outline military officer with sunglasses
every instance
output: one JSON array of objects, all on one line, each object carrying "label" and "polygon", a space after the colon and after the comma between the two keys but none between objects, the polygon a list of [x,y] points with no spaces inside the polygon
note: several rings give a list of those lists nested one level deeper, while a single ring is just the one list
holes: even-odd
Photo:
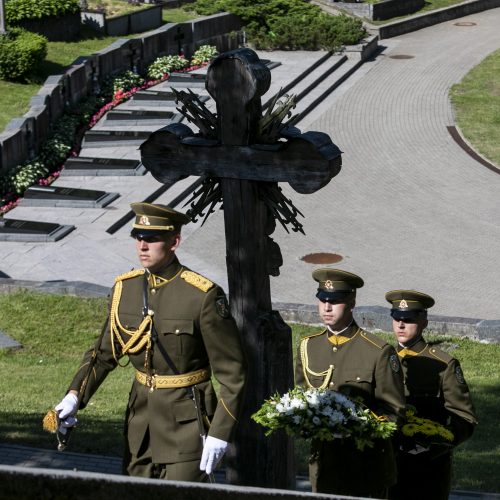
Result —
[{"label": "military officer with sunglasses", "polygon": [[449,497],[452,465],[452,449],[471,436],[477,421],[468,386],[465,380],[459,361],[435,345],[427,343],[421,334],[428,324],[427,311],[435,302],[431,296],[414,290],[394,290],[386,294],[386,300],[392,305],[391,312],[393,329],[398,345],[397,349],[404,373],[406,401],[414,409],[417,417],[429,419],[444,426],[453,433],[452,443],[432,444],[420,442],[418,436],[411,439],[405,438],[403,433],[397,460],[398,478],[396,486],[391,489],[390,498],[401,500],[423,499],[444,500]]},{"label": "military officer with sunglasses", "polygon": [[[301,339],[297,356],[296,385],[335,390],[352,399],[359,400],[380,417],[400,424],[404,415],[404,396],[402,372],[395,349],[379,337],[360,328],[353,317],[357,289],[365,284],[359,276],[341,269],[321,268],[313,271],[313,278],[318,284],[317,294],[319,315],[325,326],[320,332]],[[396,477],[395,460],[391,439],[375,440],[374,446],[360,451],[352,438],[336,439],[332,441],[312,441],[309,473],[313,492],[337,494],[360,497],[387,498],[389,486],[394,484]]]},{"label": "military officer with sunglasses", "polygon": [[[237,421],[242,400],[245,378],[245,364],[238,330],[229,310],[225,294],[215,283],[182,265],[174,254],[181,241],[181,227],[190,220],[186,215],[163,205],[144,203],[134,203],[130,206],[136,215],[131,234],[135,241],[137,256],[142,267],[117,277],[111,294],[109,315],[100,338],[85,355],[66,395],[56,409],[62,429],[74,425],[77,411],[84,408],[110,371],[129,360],[135,371],[126,414],[126,437],[123,470],[125,474],[142,477],[189,481],[206,481],[226,451]],[[217,397],[211,381],[212,374],[218,381],[221,388]]]}]

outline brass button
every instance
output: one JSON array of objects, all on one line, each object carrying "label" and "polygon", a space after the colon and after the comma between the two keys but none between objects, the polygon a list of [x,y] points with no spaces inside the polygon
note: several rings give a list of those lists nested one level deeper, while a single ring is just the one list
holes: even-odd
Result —
[{"label": "brass button", "polygon": [[181,331],[178,329],[176,329],[175,332],[177,334]]},{"label": "brass button", "polygon": [[329,386],[332,387],[335,385],[334,382],[330,382]]},{"label": "brass button", "polygon": [[358,375],[356,378],[357,381],[361,380],[361,379]]},{"label": "brass button", "polygon": [[332,352],[337,352],[338,350],[338,349],[335,345],[332,350],[334,351]]},{"label": "brass button", "polygon": [[151,291],[152,294],[156,294],[156,291],[158,291],[154,288],[152,288]]}]

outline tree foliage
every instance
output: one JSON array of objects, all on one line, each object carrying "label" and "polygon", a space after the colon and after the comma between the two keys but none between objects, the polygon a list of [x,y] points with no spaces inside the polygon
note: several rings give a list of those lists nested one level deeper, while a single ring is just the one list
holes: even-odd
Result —
[{"label": "tree foliage", "polygon": [[227,11],[239,16],[244,23],[248,39],[260,49],[316,50],[320,48],[330,50],[338,50],[343,45],[357,43],[366,34],[361,20],[352,18],[345,15],[333,16],[328,15],[315,5],[299,0],[197,0],[194,5],[197,12],[203,15],[208,15],[223,11]]},{"label": "tree foliage", "polygon": [[40,19],[48,17],[57,17],[69,14],[73,14],[79,12],[80,8],[77,0],[6,0],[5,5],[5,13],[7,24],[15,24],[21,21],[27,20]]}]

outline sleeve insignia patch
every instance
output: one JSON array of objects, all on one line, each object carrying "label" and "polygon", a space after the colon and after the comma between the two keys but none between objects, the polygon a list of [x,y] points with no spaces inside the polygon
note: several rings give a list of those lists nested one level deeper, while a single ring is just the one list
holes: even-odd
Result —
[{"label": "sleeve insignia patch", "polygon": [[204,277],[192,271],[183,271],[180,278],[184,279],[188,283],[206,293],[214,285],[211,281]]},{"label": "sleeve insignia patch", "polygon": [[396,354],[392,354],[389,359],[389,363],[391,368],[393,371],[393,372],[398,373],[400,370],[400,364],[398,358]]},{"label": "sleeve insignia patch", "polygon": [[216,299],[216,300],[215,304],[217,313],[223,318],[225,318],[225,319],[230,317],[230,311],[228,302],[225,296],[221,296]]},{"label": "sleeve insignia patch", "polygon": [[457,380],[460,384],[464,384],[466,383],[465,380],[462,370],[460,366],[457,366],[455,369],[455,375]]}]

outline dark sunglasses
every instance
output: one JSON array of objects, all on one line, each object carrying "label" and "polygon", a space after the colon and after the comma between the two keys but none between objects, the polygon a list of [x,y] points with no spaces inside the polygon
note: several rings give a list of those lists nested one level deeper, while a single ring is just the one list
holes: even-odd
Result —
[{"label": "dark sunglasses", "polygon": [[143,241],[149,244],[164,241],[164,237],[156,235],[152,236],[142,235],[138,234],[136,235],[131,235],[131,237],[138,241]]}]

